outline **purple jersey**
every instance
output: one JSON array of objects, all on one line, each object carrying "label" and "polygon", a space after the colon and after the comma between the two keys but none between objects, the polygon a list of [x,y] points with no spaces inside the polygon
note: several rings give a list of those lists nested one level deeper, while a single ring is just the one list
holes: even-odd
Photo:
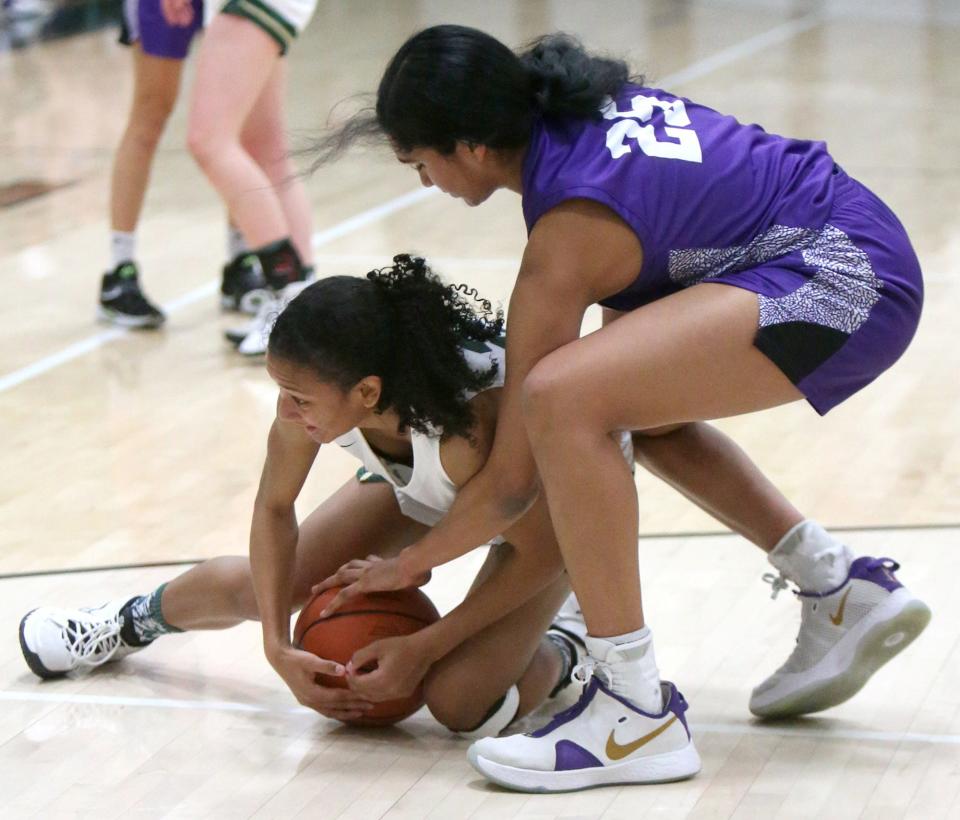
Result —
[{"label": "purple jersey", "polygon": [[[643,247],[644,261],[638,280],[623,292],[603,301],[622,310],[639,306],[703,279],[703,256],[749,245],[775,227],[820,228],[826,223],[833,200],[833,162],[824,143],[788,139],[767,133],[757,125],[743,125],[734,118],[657,89],[628,85],[597,119],[544,120],[535,125],[523,171],[523,208],[528,232],[545,212],[568,198],[592,198],[611,208],[635,231]],[[795,235],[775,233],[761,247],[724,267],[728,271],[788,253]]]},{"label": "purple jersey", "polygon": [[643,249],[643,267],[629,287],[602,300],[601,305],[628,311],[700,282],[718,282],[756,292],[760,316],[754,344],[788,376],[821,414],[873,380],[902,354],[917,327],[923,298],[921,269],[901,223],[875,195],[836,166],[824,143],[787,139],[658,89],[628,85],[592,119],[545,119],[535,123],[523,168],[523,212],[529,232],[544,213],[567,199],[592,199],[610,208],[637,234]]}]

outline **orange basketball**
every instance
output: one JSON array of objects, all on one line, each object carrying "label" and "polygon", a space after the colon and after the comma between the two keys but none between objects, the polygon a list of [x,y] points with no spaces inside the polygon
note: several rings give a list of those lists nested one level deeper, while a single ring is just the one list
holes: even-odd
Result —
[{"label": "orange basketball", "polygon": [[[430,599],[418,588],[358,595],[328,617],[322,619],[319,614],[339,592],[340,587],[327,590],[312,598],[301,611],[294,628],[294,641],[297,646],[322,658],[346,665],[358,649],[383,638],[409,635],[438,620],[440,616]],[[422,687],[408,697],[378,703],[365,717],[349,722],[356,725],[389,725],[408,717],[423,705]],[[344,677],[317,675],[317,682],[329,687],[346,688],[347,684]]]}]

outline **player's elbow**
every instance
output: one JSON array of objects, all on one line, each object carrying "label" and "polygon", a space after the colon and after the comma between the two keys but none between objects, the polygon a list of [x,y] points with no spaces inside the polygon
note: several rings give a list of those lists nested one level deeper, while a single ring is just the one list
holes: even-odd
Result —
[{"label": "player's elbow", "polygon": [[509,519],[516,519],[525,513],[536,502],[540,492],[540,484],[535,470],[528,473],[516,474],[506,477],[500,484],[497,494],[497,502],[500,514]]}]

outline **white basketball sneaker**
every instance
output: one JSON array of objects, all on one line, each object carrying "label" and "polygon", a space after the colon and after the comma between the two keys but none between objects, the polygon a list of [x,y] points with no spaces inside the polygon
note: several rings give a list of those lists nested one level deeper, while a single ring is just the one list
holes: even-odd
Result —
[{"label": "white basketball sneaker", "polygon": [[[801,623],[796,647],[788,659],[775,673],[753,690],[749,706],[751,713],[764,718],[784,718],[820,711],[844,702],[861,689],[874,672],[908,645],[923,631],[931,617],[930,609],[899,582],[894,574],[900,565],[889,558],[860,557],[853,562],[846,580],[836,589],[822,594],[800,591],[794,592],[802,601]],[[782,579],[769,575],[764,578],[774,585],[774,595],[787,584]]]},{"label": "white basketball sneaker", "polygon": [[143,647],[126,644],[120,635],[123,624],[122,608],[132,599],[124,599],[107,603],[98,607],[74,609],[43,607],[31,611],[21,620],[19,631],[20,644],[25,661],[34,673],[44,679],[63,677],[70,672],[94,668],[110,661],[115,661]]},{"label": "white basketball sneaker", "polygon": [[700,770],[701,764],[685,719],[687,704],[674,685],[666,682],[660,683],[664,708],[656,713],[646,712],[609,689],[607,664],[591,659],[577,671],[589,680],[579,700],[573,707],[556,715],[550,723],[535,732],[480,740],[470,746],[467,756],[472,766],[486,778],[504,787],[524,792],[551,792],[577,790],[612,784],[638,784],[667,782],[691,777]]},{"label": "white basketball sneaker", "polygon": [[238,328],[226,331],[225,337],[235,345],[240,354],[251,357],[260,356],[266,353],[270,332],[276,319],[289,302],[312,283],[312,279],[308,281],[299,281],[287,285],[279,292],[270,291],[270,296],[262,300],[254,318],[246,324]]}]

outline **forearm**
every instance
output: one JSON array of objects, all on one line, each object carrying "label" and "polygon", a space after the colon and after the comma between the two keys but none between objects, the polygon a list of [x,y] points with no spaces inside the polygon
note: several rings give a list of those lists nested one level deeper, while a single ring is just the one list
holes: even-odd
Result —
[{"label": "forearm", "polygon": [[264,647],[268,655],[273,648],[290,644],[290,632],[291,592],[295,562],[298,527],[292,507],[287,513],[259,509],[255,512],[251,529],[250,562],[254,589],[262,625]]},{"label": "forearm", "polygon": [[541,551],[520,550],[507,543],[491,547],[492,568],[479,582],[458,607],[420,633],[432,663],[436,661],[473,636],[511,612],[523,606],[562,574],[563,565],[558,553],[545,553]]},{"label": "forearm", "polygon": [[419,541],[401,552],[400,559],[413,576],[425,573],[466,553],[477,547],[489,542],[506,531],[526,513],[538,496],[537,484],[513,487],[505,485],[488,465],[460,490],[447,515]]}]

